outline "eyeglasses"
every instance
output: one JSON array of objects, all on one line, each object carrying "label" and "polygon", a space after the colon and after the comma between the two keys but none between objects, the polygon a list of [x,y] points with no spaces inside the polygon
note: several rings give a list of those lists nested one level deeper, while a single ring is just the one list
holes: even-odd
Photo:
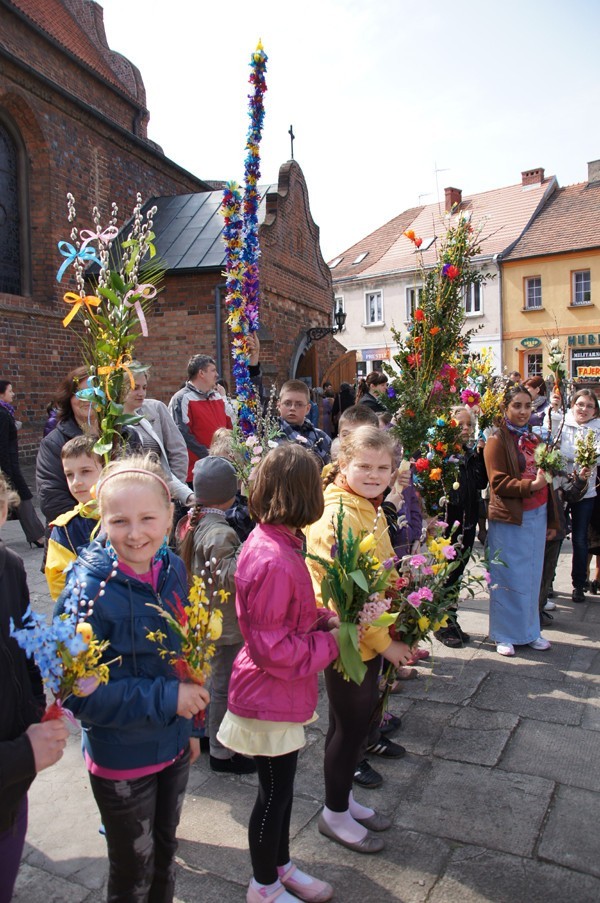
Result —
[{"label": "eyeglasses", "polygon": [[304,408],[308,406],[308,402],[294,401],[281,401],[280,404],[283,407],[287,409],[293,409],[297,408],[300,409]]},{"label": "eyeglasses", "polygon": [[594,411],[596,410],[596,406],[592,403],[589,404],[576,402],[575,407],[580,410],[590,410]]}]

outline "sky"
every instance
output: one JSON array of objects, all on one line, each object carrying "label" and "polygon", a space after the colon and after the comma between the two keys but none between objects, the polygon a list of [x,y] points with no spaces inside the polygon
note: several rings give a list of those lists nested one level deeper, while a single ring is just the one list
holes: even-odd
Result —
[{"label": "sky", "polygon": [[299,4],[278,0],[172,0],[168,3],[151,3],[146,0],[101,0],[108,43],[138,66],[144,80],[150,117],[148,134],[172,160],[204,180],[242,180],[246,134],[249,61],[259,37],[268,56],[264,130],[261,147],[261,183],[277,183],[280,166],[290,159],[290,124],[295,132],[294,155],[306,178],[313,219],[320,229],[322,256],[330,260],[409,207],[443,201],[445,186],[458,187],[467,195],[519,183],[521,171],[541,166],[563,186],[587,180],[587,162],[600,158],[600,117],[597,110],[600,87],[600,3],[596,0],[504,0],[503,4],[484,0],[424,0],[303,0]]}]

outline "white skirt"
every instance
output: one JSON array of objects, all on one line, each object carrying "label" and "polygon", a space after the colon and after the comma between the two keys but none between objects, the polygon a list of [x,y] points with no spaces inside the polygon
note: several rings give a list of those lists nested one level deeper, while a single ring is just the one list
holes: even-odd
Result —
[{"label": "white skirt", "polygon": [[[250,756],[261,756],[274,757],[286,754],[303,748],[305,744],[304,724],[291,722],[279,722],[247,718],[236,715],[227,710],[219,728],[217,739],[226,747],[238,753]],[[316,713],[306,724],[313,723],[318,717]]]}]

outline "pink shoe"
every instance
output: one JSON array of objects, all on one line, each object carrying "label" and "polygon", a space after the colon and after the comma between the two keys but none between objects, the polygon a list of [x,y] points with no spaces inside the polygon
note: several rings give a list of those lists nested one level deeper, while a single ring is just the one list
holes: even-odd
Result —
[{"label": "pink shoe", "polygon": [[420,660],[424,660],[430,658],[430,651],[424,648],[420,648],[415,651],[412,657],[407,663],[409,665],[413,665],[417,664]]},{"label": "pink shoe", "polygon": [[281,884],[276,890],[270,893],[264,888],[258,890],[250,883],[247,893],[246,899],[247,903],[272,903],[278,899],[287,889]]},{"label": "pink shoe", "polygon": [[327,883],[311,876],[311,882],[308,884],[298,882],[293,876],[297,866],[293,865],[285,873],[279,873],[279,877],[282,883],[288,891],[300,899],[309,903],[324,903],[332,898],[333,894],[333,888]]}]

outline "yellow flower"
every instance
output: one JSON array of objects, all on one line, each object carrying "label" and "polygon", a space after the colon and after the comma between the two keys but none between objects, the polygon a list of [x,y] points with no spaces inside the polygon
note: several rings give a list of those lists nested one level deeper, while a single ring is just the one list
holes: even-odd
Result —
[{"label": "yellow flower", "polygon": [[211,615],[208,627],[208,635],[211,640],[218,640],[222,634],[222,611],[216,610]]},{"label": "yellow flower", "polygon": [[376,540],[375,536],[371,532],[363,538],[359,544],[359,553],[364,555],[374,548],[376,544]]},{"label": "yellow flower", "polygon": [[424,632],[429,629],[430,623],[430,619],[423,615],[419,618],[417,623],[420,630]]}]

